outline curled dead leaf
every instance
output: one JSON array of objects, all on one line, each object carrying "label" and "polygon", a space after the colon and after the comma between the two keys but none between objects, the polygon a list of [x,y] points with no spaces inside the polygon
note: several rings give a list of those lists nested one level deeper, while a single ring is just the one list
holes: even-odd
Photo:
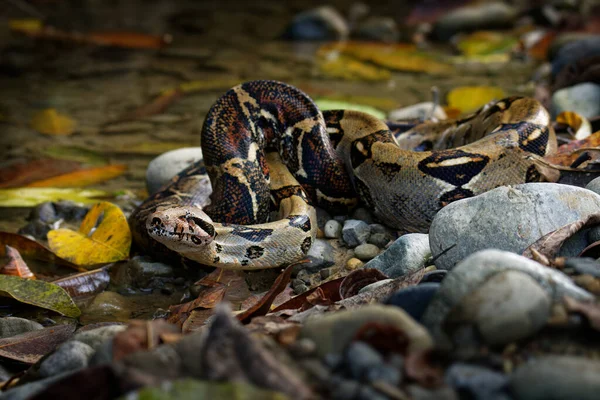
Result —
[{"label": "curled dead leaf", "polygon": [[29,268],[17,250],[9,245],[5,245],[5,250],[6,254],[9,259],[8,263],[0,270],[0,273],[7,275],[17,276],[26,279],[36,279],[36,277]]}]

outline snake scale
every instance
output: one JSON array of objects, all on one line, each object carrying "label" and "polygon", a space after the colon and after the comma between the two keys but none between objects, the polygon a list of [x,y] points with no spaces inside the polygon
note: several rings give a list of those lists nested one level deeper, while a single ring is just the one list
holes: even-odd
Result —
[{"label": "snake scale", "polygon": [[[450,202],[482,193],[498,186],[556,179],[539,158],[555,150],[556,141],[548,113],[538,102],[530,98],[514,97],[501,100],[462,120],[421,123],[396,136],[410,148],[426,145],[431,151],[416,152],[399,146],[387,124],[372,116],[356,111],[320,111],[308,96],[295,87],[275,81],[251,81],[232,88],[211,107],[203,124],[201,138],[204,160],[191,165],[176,176],[164,187],[141,204],[129,218],[135,242],[151,254],[165,258],[177,254],[205,265],[233,269],[258,269],[282,266],[304,258],[316,236],[316,213],[312,205],[318,205],[334,212],[346,211],[361,200],[385,225],[407,232],[426,232],[436,212]],[[272,209],[278,210],[278,218],[268,222]],[[438,148],[458,146],[444,151]]]}]

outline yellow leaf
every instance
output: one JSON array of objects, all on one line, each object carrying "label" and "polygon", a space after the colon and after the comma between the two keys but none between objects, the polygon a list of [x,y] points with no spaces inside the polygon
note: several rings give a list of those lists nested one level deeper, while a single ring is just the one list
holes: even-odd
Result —
[{"label": "yellow leaf", "polygon": [[345,56],[340,56],[332,60],[324,61],[320,63],[320,70],[326,77],[333,78],[339,78],[351,80],[382,81],[381,80],[389,80],[391,75],[389,71],[379,68]]},{"label": "yellow leaf", "polygon": [[9,21],[9,27],[11,30],[20,31],[34,32],[39,31],[43,28],[43,23],[41,20],[32,18],[28,18],[24,19],[14,19]]},{"label": "yellow leaf", "polygon": [[590,122],[586,118],[575,112],[571,111],[564,111],[559,114],[556,118],[556,122],[562,124],[567,125],[573,131],[574,135],[577,140],[581,140],[591,135],[592,129]]},{"label": "yellow leaf", "polygon": [[476,111],[477,109],[493,100],[498,100],[506,96],[501,88],[489,86],[464,86],[462,87],[458,87],[450,91],[447,96],[448,106],[459,109],[463,113]]},{"label": "yellow leaf", "polygon": [[47,236],[50,249],[58,256],[78,265],[83,266],[106,263],[127,259],[129,254],[131,243],[131,233],[126,219],[119,207],[109,202],[100,202],[90,210],[82,222],[77,232],[67,229],[50,230]]},{"label": "yellow leaf", "polygon": [[39,112],[34,115],[31,121],[31,127],[42,134],[57,135],[69,135],[74,132],[76,123],[72,119],[65,115],[59,114],[56,109],[49,108],[51,109],[46,109]]},{"label": "yellow leaf", "polygon": [[112,194],[104,191],[89,189],[63,188],[16,188],[14,189],[0,189],[0,207],[32,207],[47,201],[51,201],[68,200],[79,203],[90,203],[98,201],[90,198],[95,197],[107,197]]},{"label": "yellow leaf", "polygon": [[457,45],[462,54],[468,57],[487,56],[493,54],[499,54],[508,53],[514,49],[518,44],[518,40],[513,36],[508,35],[504,33],[489,31],[478,31],[462,38]]},{"label": "yellow leaf", "polygon": [[101,182],[112,179],[121,175],[126,171],[127,166],[122,164],[115,165],[109,165],[100,167],[84,169],[33,182],[27,185],[27,187],[55,187],[59,188],[70,187],[80,187],[92,185]]}]

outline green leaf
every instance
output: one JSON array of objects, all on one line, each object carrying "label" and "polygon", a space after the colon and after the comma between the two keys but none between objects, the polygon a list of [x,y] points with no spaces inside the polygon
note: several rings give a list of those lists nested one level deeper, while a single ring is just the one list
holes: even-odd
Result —
[{"label": "green leaf", "polygon": [[93,203],[98,201],[92,198],[103,197],[109,197],[110,193],[101,190],[85,189],[59,188],[18,188],[14,189],[0,189],[0,207],[32,207],[47,201],[69,200],[80,203]]},{"label": "green leaf", "polygon": [[387,114],[373,107],[366,105],[353,103],[325,98],[319,98],[315,102],[320,110],[351,110],[364,112],[372,115],[380,119],[385,119]]},{"label": "green leaf", "polygon": [[192,379],[183,379],[174,381],[165,382],[158,387],[147,387],[132,393],[128,393],[125,397],[121,397],[122,400],[189,400],[203,399],[222,400],[285,400],[289,398],[283,394],[276,392],[262,389],[252,385],[244,383],[223,383],[203,381]]},{"label": "green leaf", "polygon": [[42,149],[41,152],[46,155],[59,159],[75,161],[92,165],[105,165],[108,161],[104,156],[99,153],[92,150],[77,146],[70,146],[54,145],[47,148]]},{"label": "green leaf", "polygon": [[0,295],[12,298],[20,302],[51,310],[68,317],[77,318],[81,313],[71,298],[63,288],[54,284],[38,280],[29,280],[14,276],[4,275],[0,275]]}]

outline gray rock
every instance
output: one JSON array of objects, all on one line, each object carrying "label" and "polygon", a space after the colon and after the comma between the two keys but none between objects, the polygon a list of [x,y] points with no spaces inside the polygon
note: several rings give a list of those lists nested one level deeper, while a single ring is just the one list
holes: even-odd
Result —
[{"label": "gray rock", "polygon": [[549,295],[533,278],[522,272],[509,270],[493,275],[478,288],[471,292],[451,313],[448,320],[452,321],[456,319],[460,324],[471,324],[475,326],[486,344],[493,345],[502,345],[531,336],[544,326],[550,315],[552,302]]},{"label": "gray rock", "polygon": [[378,323],[391,325],[405,332],[409,340],[409,351],[429,349],[433,344],[428,332],[402,310],[396,307],[376,304],[370,304],[355,310],[346,310],[328,314],[317,313],[307,318],[300,333],[300,337],[313,340],[317,346],[317,353],[322,357],[329,353],[341,353],[353,339],[357,331],[367,323]]},{"label": "gray rock", "polygon": [[345,353],[345,362],[351,377],[355,380],[361,381],[365,378],[370,369],[383,364],[384,362],[382,355],[366,343],[359,341],[351,343]]},{"label": "gray rock", "polygon": [[330,6],[322,6],[299,13],[295,16],[283,34],[282,38],[293,40],[313,40],[317,41],[326,40],[339,40],[346,39],[349,34],[349,29],[347,23],[344,18],[340,15],[336,9]]},{"label": "gray rock", "polygon": [[397,42],[400,36],[398,27],[394,19],[390,17],[378,17],[374,16],[366,19],[358,25],[354,34],[358,38],[366,40],[378,41],[391,43],[393,42]]},{"label": "gray rock", "polygon": [[148,192],[152,194],[156,192],[178,173],[193,163],[202,159],[202,151],[200,147],[191,147],[173,150],[162,154],[152,160],[149,164],[146,173],[146,184]]},{"label": "gray rock", "polygon": [[36,330],[43,329],[43,326],[37,322],[29,320],[23,318],[13,317],[4,317],[0,319],[0,338],[5,338]]},{"label": "gray rock", "polygon": [[379,248],[373,244],[365,243],[357,246],[354,250],[355,257],[363,261],[367,261],[372,259],[379,254]]},{"label": "gray rock", "polygon": [[385,247],[392,239],[391,235],[387,233],[372,233],[369,237],[367,241],[367,242],[376,246],[380,248],[385,248]]},{"label": "gray rock", "polygon": [[325,223],[324,228],[324,233],[326,238],[341,238],[342,236],[342,224],[339,222],[335,220],[330,220]]},{"label": "gray rock", "polygon": [[600,391],[600,361],[570,356],[543,356],[518,367],[510,377],[510,388],[516,400],[596,400]]},{"label": "gray rock", "polygon": [[37,394],[43,392],[48,387],[53,384],[72,374],[70,371],[66,373],[57,375],[47,378],[38,380],[22,385],[12,388],[4,392],[0,395],[1,400],[26,400],[32,398]]},{"label": "gray rock", "polygon": [[390,398],[372,387],[367,385],[362,385],[355,399],[356,400],[389,400]]},{"label": "gray rock", "polygon": [[39,370],[40,376],[44,378],[71,371],[74,371],[85,367],[88,365],[88,361],[94,353],[94,349],[90,346],[82,342],[76,340],[72,340],[63,344],[40,363]]},{"label": "gray rock", "polygon": [[594,192],[600,195],[600,177],[597,177],[589,182],[585,187],[585,188]]},{"label": "gray rock", "polygon": [[524,272],[534,279],[548,294],[553,302],[558,302],[566,295],[582,300],[591,300],[594,296],[578,287],[564,274],[560,271],[548,268],[536,262],[519,255],[504,251],[492,249],[488,249],[475,253],[456,265],[443,281],[440,288],[431,301],[421,320],[435,339],[437,344],[447,347],[451,345],[442,327],[445,320],[452,309],[459,304],[470,294],[477,289],[492,276],[499,272],[511,270]]},{"label": "gray rock", "polygon": [[147,290],[156,288],[161,289],[167,282],[172,282],[177,278],[178,274],[176,270],[170,265],[155,261],[149,257],[141,256],[135,256],[128,263],[120,265],[116,268],[116,272],[113,276],[112,283],[120,285],[132,286],[136,288]]},{"label": "gray rock", "polygon": [[374,219],[372,213],[367,209],[363,207],[357,207],[352,213],[352,219],[360,220],[365,222],[368,224],[372,224],[374,223]]},{"label": "gray rock", "polygon": [[445,380],[447,384],[462,393],[468,394],[470,399],[477,400],[510,400],[510,397],[505,392],[508,385],[508,377],[501,373],[479,366],[460,363],[455,363],[446,371]]},{"label": "gray rock", "polygon": [[339,400],[355,399],[360,390],[361,386],[359,383],[353,380],[345,379],[340,379],[335,382],[335,386],[331,391],[331,395],[332,399]]},{"label": "gray rock", "polygon": [[412,233],[404,235],[399,238],[387,249],[372,260],[365,264],[364,268],[375,268],[380,270],[391,278],[396,278],[425,267],[431,258],[431,254],[429,246],[429,238],[427,234]]},{"label": "gray rock", "polygon": [[552,111],[554,116],[564,111],[574,111],[587,118],[591,118],[600,114],[600,85],[589,82],[585,82],[569,87],[561,89],[555,92],[552,97]]},{"label": "gray rock", "polygon": [[332,219],[331,215],[324,209],[323,209],[319,207],[315,207],[317,216],[317,223],[318,227],[322,230],[325,230],[325,226],[328,221]]},{"label": "gray rock", "polygon": [[363,293],[376,290],[380,287],[385,285],[394,280],[392,279],[384,279],[370,284],[363,287],[359,290],[359,293]]},{"label": "gray rock", "polygon": [[427,389],[420,386],[416,384],[411,384],[406,387],[406,390],[410,396],[411,400],[459,400],[459,397],[453,389],[449,387],[444,387],[437,389]]},{"label": "gray rock", "polygon": [[116,334],[125,330],[127,326],[125,325],[109,325],[85,331],[78,332],[73,336],[72,340],[78,341],[86,344],[96,350],[106,341],[112,339]]},{"label": "gray rock", "polygon": [[370,234],[370,229],[369,225],[365,222],[361,220],[353,219],[345,220],[342,231],[342,236],[344,241],[349,247],[353,248],[357,246],[366,242]]},{"label": "gray rock", "polygon": [[509,27],[513,25],[518,12],[515,8],[503,2],[486,3],[470,6],[461,7],[444,15],[434,24],[433,31],[434,35],[440,40],[449,40],[451,36],[459,32],[483,29],[491,29]]},{"label": "gray rock", "polygon": [[329,267],[334,264],[335,256],[335,250],[331,244],[326,240],[317,238],[313,243],[307,254],[307,258],[311,261],[307,264],[303,264],[302,268],[312,272],[315,272],[323,268]]},{"label": "gray rock", "polygon": [[574,257],[565,259],[565,263],[564,268],[566,269],[571,268],[579,274],[585,274],[590,275],[596,278],[600,278],[600,262],[592,258],[582,257]]},{"label": "gray rock", "polygon": [[[470,254],[483,249],[494,248],[521,254],[530,245],[544,235],[561,227],[600,210],[600,196],[588,190],[573,186],[550,183],[529,183],[508,187],[500,187],[474,197],[454,202],[441,209],[434,218],[429,233],[431,249],[437,267],[441,269],[450,269],[458,262]],[[584,232],[580,232],[568,240],[559,253],[564,256],[577,255],[587,243]]]}]

